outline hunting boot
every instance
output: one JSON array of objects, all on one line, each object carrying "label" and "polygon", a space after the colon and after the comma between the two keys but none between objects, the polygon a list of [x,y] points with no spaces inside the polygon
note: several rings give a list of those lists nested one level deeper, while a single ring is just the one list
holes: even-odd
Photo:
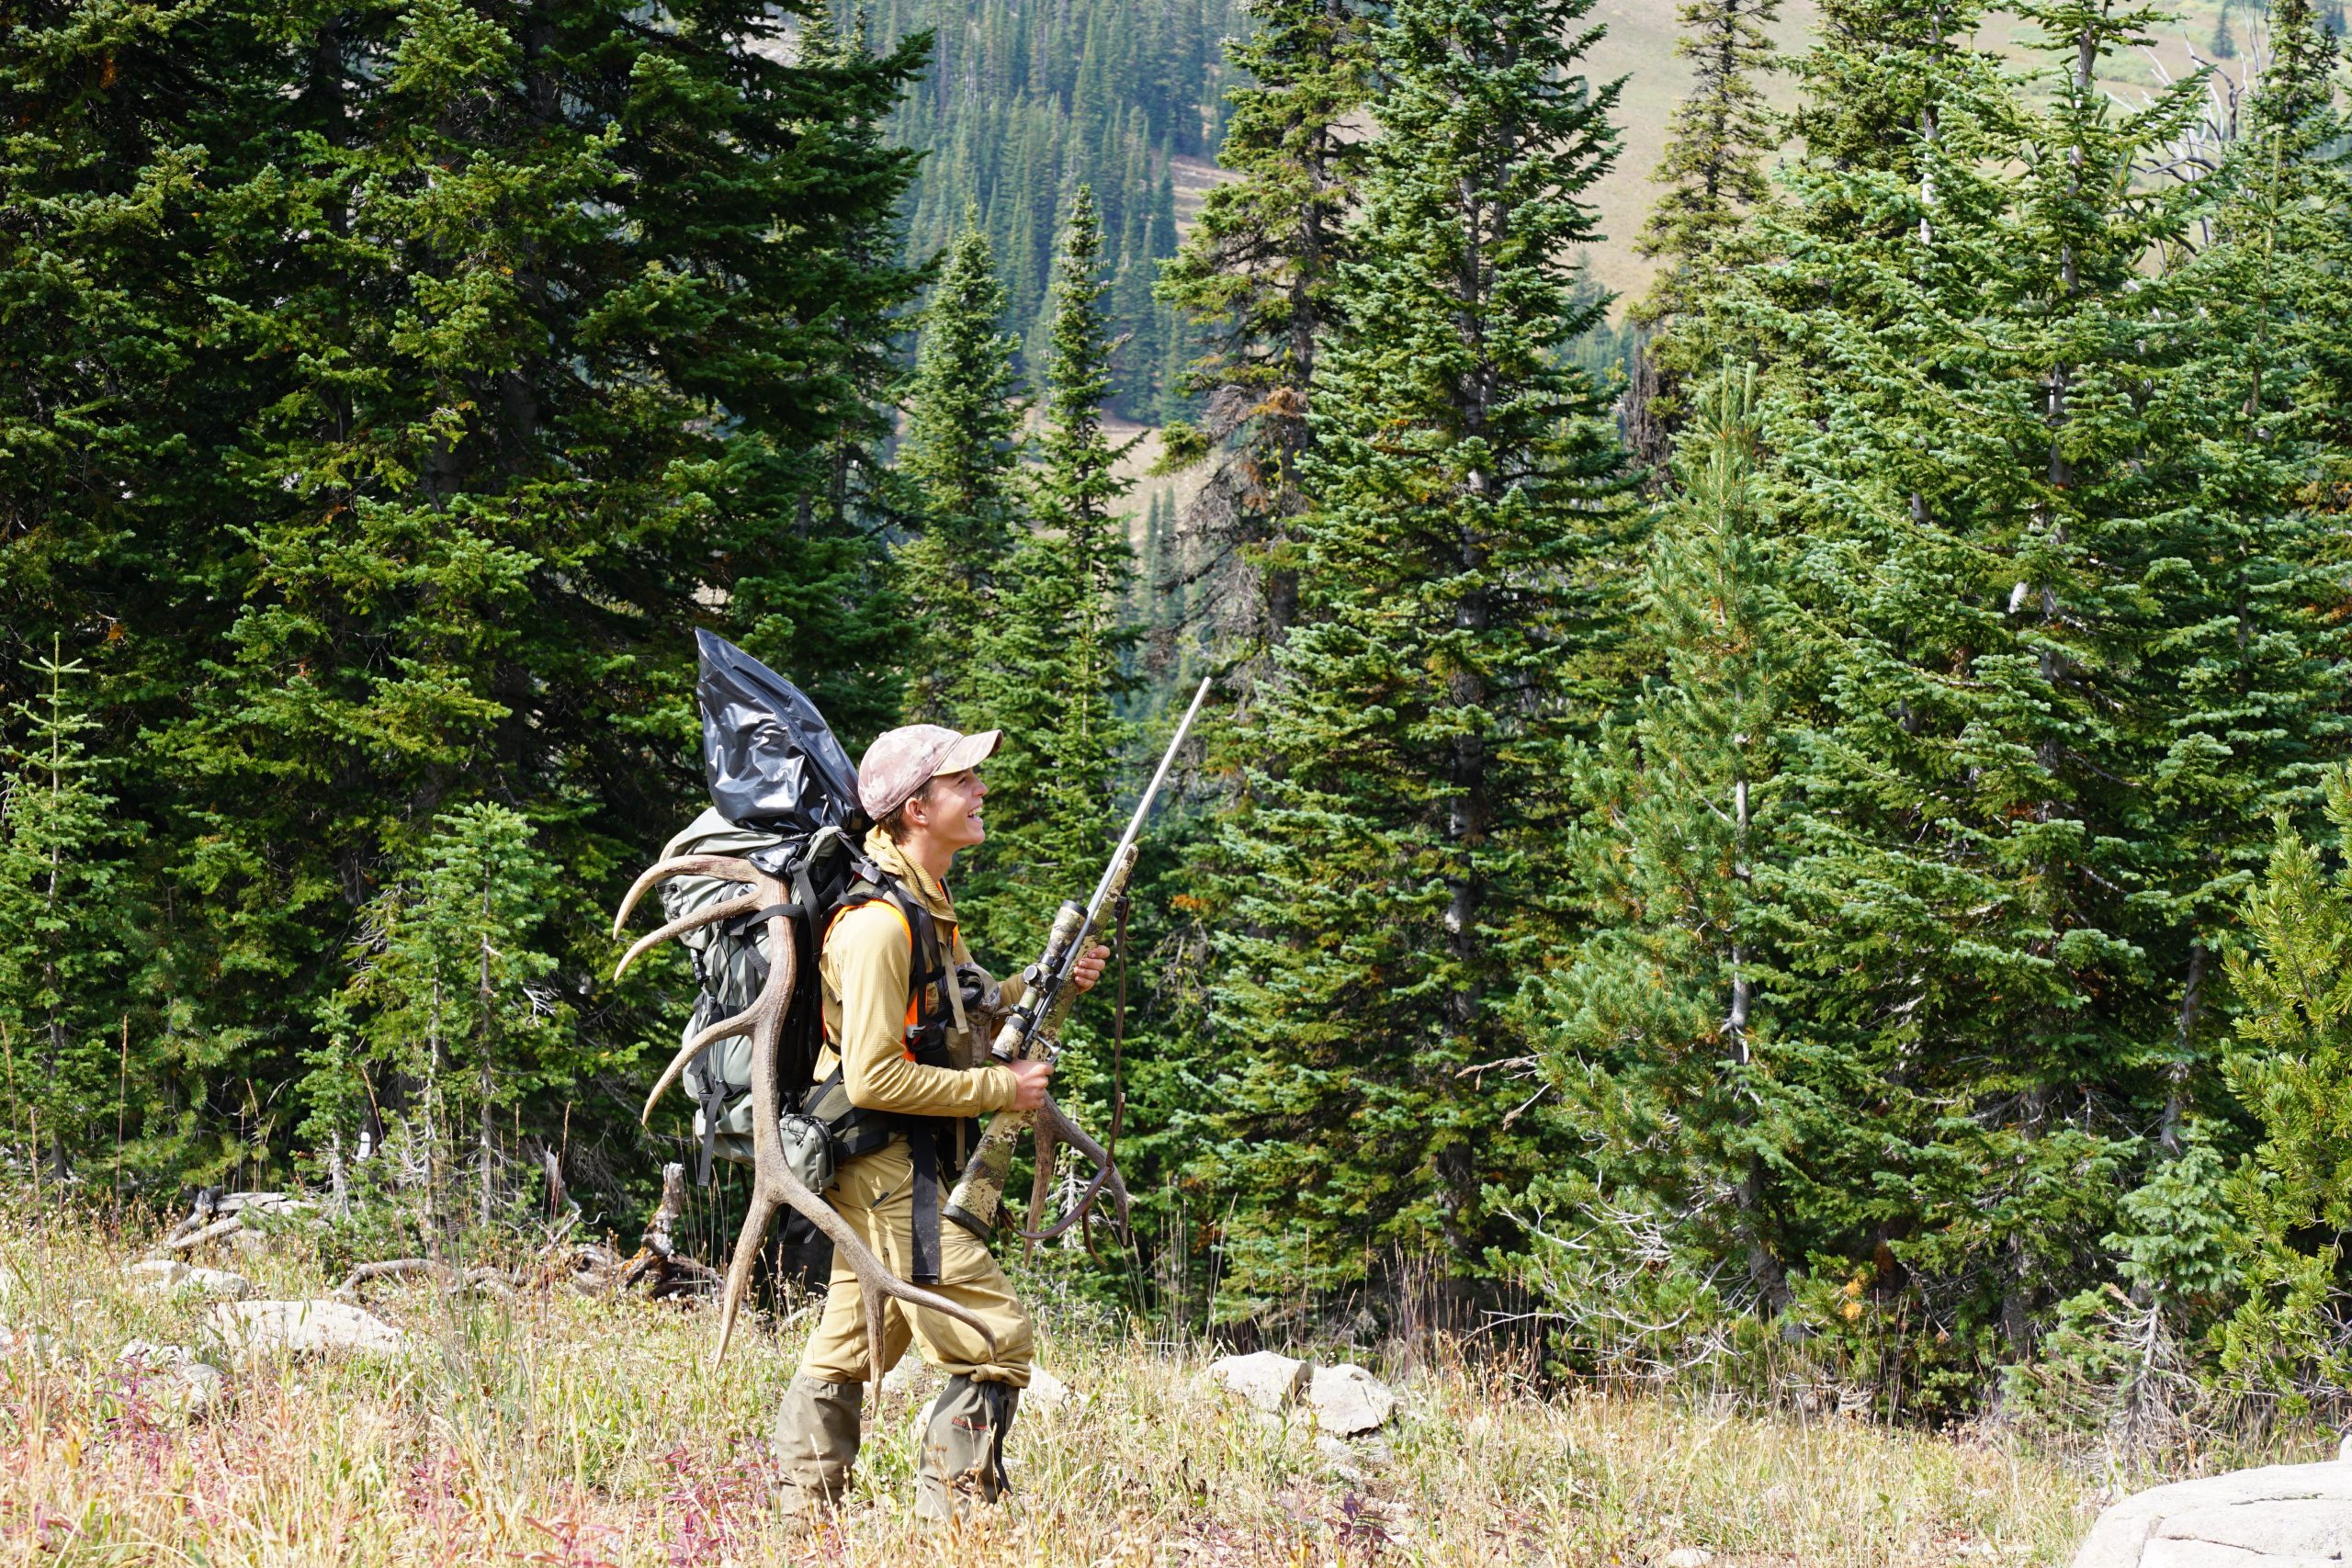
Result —
[{"label": "hunting boot", "polygon": [[960,1374],[950,1380],[933,1403],[926,1426],[917,1478],[915,1514],[918,1518],[941,1522],[962,1516],[978,1505],[998,1503],[1010,1490],[1002,1462],[1003,1441],[1017,1410],[1020,1390],[999,1381],[980,1382]]},{"label": "hunting boot", "polygon": [[787,1517],[806,1517],[840,1506],[846,1493],[850,1472],[860,1446],[863,1384],[796,1376],[780,1404],[774,1433],[774,1451],[782,1473],[777,1506]]}]

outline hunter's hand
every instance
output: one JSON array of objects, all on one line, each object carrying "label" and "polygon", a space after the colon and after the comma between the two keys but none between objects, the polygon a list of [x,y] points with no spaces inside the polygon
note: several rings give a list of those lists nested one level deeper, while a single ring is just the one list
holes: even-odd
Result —
[{"label": "hunter's hand", "polygon": [[1049,1079],[1054,1070],[1052,1062],[1023,1060],[1005,1064],[1016,1079],[1016,1092],[1012,1109],[1020,1111],[1034,1111],[1042,1106],[1046,1097]]},{"label": "hunter's hand", "polygon": [[1097,945],[1075,963],[1070,973],[1070,983],[1078,993],[1083,994],[1091,990],[1102,976],[1112,951],[1108,946]]}]

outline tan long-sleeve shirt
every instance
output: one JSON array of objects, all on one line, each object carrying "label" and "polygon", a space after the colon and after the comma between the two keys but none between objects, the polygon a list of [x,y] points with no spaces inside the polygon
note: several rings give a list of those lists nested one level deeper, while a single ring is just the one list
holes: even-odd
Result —
[{"label": "tan long-sleeve shirt", "polygon": [[[909,987],[912,971],[910,933],[903,914],[888,900],[874,900],[838,916],[823,941],[819,968],[829,1050],[816,1069],[820,1082],[839,1059],[848,1098],[857,1107],[921,1116],[974,1117],[1011,1107],[1017,1083],[1010,1070],[996,1064],[965,1070],[928,1066],[915,1061],[904,1045],[915,1015]],[[899,878],[936,925],[943,957],[951,968],[974,964],[945,887],[913,863],[882,829],[871,829],[863,846],[869,858]],[[965,1061],[978,1058],[987,1043],[968,1037],[950,1040],[951,1052]],[[1003,983],[1005,1006],[1017,1003],[1022,984],[1016,978]]]}]

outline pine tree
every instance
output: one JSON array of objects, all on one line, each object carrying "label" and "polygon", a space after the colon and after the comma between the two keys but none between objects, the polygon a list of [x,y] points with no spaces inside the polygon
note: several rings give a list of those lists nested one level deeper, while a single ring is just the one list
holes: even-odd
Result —
[{"label": "pine tree", "polygon": [[1614,155],[1613,86],[1595,87],[1574,70],[1594,35],[1583,26],[1589,0],[1406,0],[1374,46],[1391,73],[1336,301],[1343,330],[1317,361],[1314,456],[1303,472],[1317,508],[1299,523],[1305,616],[1278,649],[1261,704],[1248,809],[1228,818],[1225,846],[1240,890],[1220,920],[1216,1170],[1238,1204],[1224,1234],[1230,1309],[1256,1310],[1363,1277],[1373,1248],[1437,1249],[1450,1272],[1474,1271],[1505,1229],[1487,1205],[1489,1186],[1524,1180],[1535,1152],[1507,1117],[1508,1064],[1531,1053],[1511,1000],[1529,970],[1570,931],[1558,889],[1570,743],[1597,726],[1614,683],[1599,673],[1614,626],[1611,572],[1630,533],[1597,391],[1557,351],[1600,314],[1575,305],[1574,246],[1594,238],[1593,212],[1578,199]]},{"label": "pine tree", "polygon": [[907,660],[909,717],[950,725],[974,719],[972,645],[995,615],[998,579],[1021,525],[1017,475],[1022,407],[1016,397],[1015,341],[999,331],[1006,308],[1006,292],[994,275],[989,245],[973,213],[950,252],[922,317],[916,368],[908,392],[906,434],[899,468],[914,487],[922,532],[897,555],[915,625]]},{"label": "pine tree", "polygon": [[1114,471],[1131,444],[1114,445],[1103,434],[1102,410],[1110,390],[1111,331],[1102,306],[1102,232],[1091,190],[1078,187],[1055,265],[1052,329],[1030,502],[1035,528],[1005,569],[1011,584],[992,628],[977,651],[979,713],[1009,734],[1006,749],[989,772],[996,801],[988,810],[989,839],[972,877],[984,940],[999,957],[1019,963],[1033,955],[1058,903],[1096,874],[1115,837],[1113,793],[1127,737],[1114,705],[1125,686],[1123,654],[1134,637],[1121,617],[1132,570],[1125,519],[1116,509],[1128,487]]},{"label": "pine tree", "polygon": [[1159,297],[1183,311],[1205,342],[1185,389],[1204,401],[1204,423],[1169,432],[1172,460],[1216,457],[1210,479],[1195,504],[1195,531],[1231,540],[1242,562],[1258,574],[1251,623],[1235,629],[1241,649],[1278,643],[1297,615],[1297,568],[1285,544],[1290,521],[1307,505],[1297,468],[1315,439],[1307,407],[1321,336],[1334,326],[1333,283],[1347,247],[1343,221],[1354,201],[1366,143],[1349,120],[1364,106],[1373,80],[1368,10],[1355,0],[1256,0],[1250,30],[1226,42],[1228,61],[1250,80],[1229,92],[1232,118],[1219,153],[1220,164],[1238,177],[1211,190],[1190,235],[1160,275]]},{"label": "pine tree", "polygon": [[[136,867],[126,853],[137,829],[120,820],[103,780],[107,761],[91,753],[88,740],[99,728],[80,688],[89,668],[55,649],[33,667],[44,688],[39,702],[17,704],[10,727],[17,732],[0,777],[0,1028],[8,1033],[9,1139],[51,1175],[89,1175],[122,1122],[130,1007],[136,919],[128,903],[138,896]],[[151,1064],[141,1048],[142,1106]],[[142,1005],[141,1025],[153,1023]]]},{"label": "pine tree", "polygon": [[[2352,1394],[2352,1367],[2337,1330],[2352,1300],[2345,1254],[2352,1219],[2352,1117],[2347,1117],[2346,1083],[2352,1081],[2352,877],[2340,863],[2330,871],[2312,845],[2284,823],[2263,882],[2248,897],[2246,913],[2256,946],[2232,957],[2229,975],[2245,1007],[2225,1066],[2230,1087],[2260,1128],[2260,1144],[2226,1183],[2226,1196],[2238,1225],[2244,1279],[2235,1310],[2218,1333],[2223,1366],[2240,1389],[2264,1395],[2286,1394],[2290,1415]],[[2328,781],[2326,819],[2340,843],[2352,842],[2352,774],[2339,770]]]},{"label": "pine tree", "polygon": [[[1762,987],[1774,962],[1756,889],[1789,859],[1772,805],[1790,638],[1757,457],[1753,372],[1731,371],[1706,388],[1677,455],[1677,487],[1657,525],[1634,617],[1657,649],[1634,712],[1574,767],[1587,803],[1577,854],[1594,923],[1566,971],[1546,984],[1541,1014],[1559,1023],[1544,1043],[1544,1076],[1561,1094],[1559,1119],[1583,1154],[1569,1172],[1536,1180],[1524,1200],[1538,1210],[1571,1210],[1538,1231],[1587,1236],[1581,1248],[1537,1241],[1532,1272],[1586,1323],[1566,1337],[1578,1351],[1610,1360],[1673,1351],[1625,1325],[1656,1323],[1696,1344],[1738,1309],[1781,1312],[1790,1304],[1788,1266],[1805,1262],[1804,1211],[1784,1195],[1794,1157],[1824,1131],[1809,1124],[1804,1063],[1782,1060]],[[1661,1272],[1650,1249],[1663,1237],[1672,1264]]]}]

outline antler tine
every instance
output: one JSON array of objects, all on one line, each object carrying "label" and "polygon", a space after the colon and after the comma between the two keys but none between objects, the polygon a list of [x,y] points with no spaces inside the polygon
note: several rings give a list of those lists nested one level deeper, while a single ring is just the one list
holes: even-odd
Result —
[{"label": "antler tine", "polygon": [[1057,1163],[1057,1143],[1050,1122],[1043,1118],[1033,1120],[1034,1151],[1034,1175],[1027,1218],[1027,1228],[1017,1231],[1021,1237],[1030,1245],[1051,1236],[1039,1231],[1050,1197]]},{"label": "antler tine", "polygon": [[753,1006],[744,1011],[716,1021],[685,1041],[661,1075],[649,1096],[640,1113],[640,1124],[645,1123],[661,1097],[701,1051],[715,1041],[746,1032],[760,1016],[760,1003],[755,1000]]},{"label": "antler tine", "polygon": [[658,863],[642,873],[619,904],[612,932],[616,941],[623,932],[628,916],[647,890],[659,882],[679,875],[698,874],[716,876],[731,882],[754,883],[763,875],[748,862],[733,856],[687,855]]},{"label": "antler tine", "polygon": [[[1082,1214],[1102,1193],[1108,1191],[1114,1208],[1116,1231],[1123,1242],[1132,1240],[1130,1218],[1132,1200],[1114,1162],[1103,1147],[1079,1127],[1049,1095],[1038,1113],[1037,1127],[1042,1131],[1049,1127],[1053,1137],[1076,1148],[1096,1167],[1096,1175],[1071,1211],[1072,1216]],[[1034,1239],[1047,1239],[1061,1233],[1071,1221],[1067,1220],[1051,1232]]]},{"label": "antler tine", "polygon": [[[753,1009],[758,1014],[752,1032],[752,1091],[755,1169],[752,1198],[729,1268],[721,1304],[720,1333],[711,1361],[715,1370],[725,1354],[760,1246],[779,1207],[790,1206],[827,1236],[860,1282],[867,1329],[870,1374],[879,1399],[885,1296],[951,1317],[980,1333],[994,1356],[996,1338],[987,1324],[956,1303],[897,1278],[837,1213],[794,1175],[784,1158],[779,1124],[781,1101],[776,1055],[797,960],[797,943],[789,919],[777,914],[769,919],[771,976]],[[758,874],[781,897],[782,886]]]},{"label": "antler tine", "polygon": [[641,938],[630,947],[616,964],[613,976],[616,981],[640,955],[663,942],[690,931],[750,913],[762,906],[757,892],[710,906],[671,921]]}]

